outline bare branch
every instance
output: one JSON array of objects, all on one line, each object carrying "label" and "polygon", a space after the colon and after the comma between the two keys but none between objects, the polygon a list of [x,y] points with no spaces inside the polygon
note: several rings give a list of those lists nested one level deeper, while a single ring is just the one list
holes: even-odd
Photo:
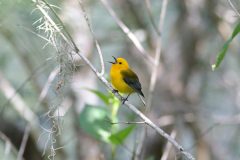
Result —
[{"label": "bare branch", "polygon": [[231,0],[228,0],[228,1],[233,9],[237,14],[240,18],[240,14],[239,13],[232,3]]},{"label": "bare branch", "polygon": [[[5,134],[0,131],[0,138],[6,142],[6,147],[4,155],[2,160],[7,160],[7,156],[10,152],[11,148],[13,150],[14,154],[18,155],[18,151],[15,147],[11,142],[11,141]],[[21,159],[24,160],[24,158]]]},{"label": "bare branch", "polygon": [[[168,142],[163,153],[161,160],[167,160],[169,154],[172,144]],[[174,130],[173,130],[170,136],[174,139],[175,139],[177,132]]]},{"label": "bare branch", "polygon": [[158,35],[162,34],[158,31],[157,26],[154,20],[151,10],[150,1],[149,0],[145,0],[146,5],[149,17],[152,24],[154,28]]},{"label": "bare branch", "polygon": [[121,28],[128,36],[133,42],[137,48],[148,61],[154,64],[157,64],[154,59],[150,56],[149,55],[145,50],[134,34],[130,31],[127,27],[119,18],[115,13],[111,7],[108,3],[107,0],[101,0],[102,2],[105,6],[111,15]]},{"label": "bare branch", "polygon": [[30,30],[20,25],[17,25],[20,27],[32,33],[45,40],[49,42],[50,43],[52,42],[48,39]]},{"label": "bare branch", "polygon": [[[160,70],[162,73],[162,66],[158,64],[160,64],[161,46],[161,35],[159,34],[157,38],[157,45],[156,49],[155,58],[156,65],[153,66],[153,68],[151,76],[149,91],[147,102],[147,105],[145,109],[146,109],[145,114],[147,115],[150,110],[152,106],[153,91],[154,93],[156,83],[158,70],[158,66],[160,66]],[[138,147],[136,151],[136,160],[140,159],[140,158],[142,151],[143,147],[147,132],[147,128],[145,126],[144,128],[144,132],[143,130],[141,136],[140,141]],[[163,32],[162,31],[167,6],[168,0],[163,0],[161,12],[159,23],[159,33]]]},{"label": "bare branch", "polygon": [[[70,38],[71,42],[69,41],[68,40],[64,34],[63,34],[59,28],[55,23],[49,16],[47,12],[43,9],[41,5],[37,3],[33,0],[31,0],[34,4],[35,2],[35,5],[42,13],[54,28],[62,37],[68,44],[70,47],[71,48],[76,50],[77,48],[74,42],[74,40],[73,42],[71,35]],[[61,23],[63,28],[66,30],[64,25],[60,20],[60,24]],[[56,17],[60,19],[58,16]]]},{"label": "bare branch", "polygon": [[29,136],[31,125],[30,127],[30,122],[26,127],[23,138],[21,144],[17,159],[18,160],[22,160],[22,157],[25,150],[26,144]]},{"label": "bare branch", "polygon": [[[57,18],[62,25],[63,28],[67,34],[70,39],[72,44],[73,44],[75,49],[77,48],[76,44],[75,43],[67,30],[65,26],[55,11],[51,6],[46,0],[43,0],[45,3],[51,10]],[[64,35],[52,20],[49,20],[52,18],[48,19],[51,23],[52,24],[54,24],[54,28],[58,31],[59,31],[59,33],[63,36]],[[44,15],[44,16],[48,16],[49,17],[47,13],[45,14]],[[66,39],[65,35],[63,38]],[[41,9],[38,7],[41,7],[37,5],[38,8]],[[40,8],[43,9],[41,11],[44,9]],[[44,11],[45,13],[45,10]]]},{"label": "bare branch", "polygon": [[102,69],[101,74],[102,75],[104,75],[105,70],[104,63],[101,50],[97,40],[95,36],[92,28],[90,24],[90,22],[88,18],[87,14],[84,8],[83,4],[81,0],[79,0],[80,5],[83,12],[84,17],[88,25],[89,29],[90,30],[95,43],[96,47],[98,51],[101,64]]},{"label": "bare branch", "polygon": [[[39,97],[37,104],[35,105],[34,112],[36,112],[36,111],[39,107],[44,99],[50,87],[50,85],[49,85],[54,79],[58,73],[59,71],[60,70],[55,68],[51,73],[49,76],[49,77]],[[21,144],[20,149],[19,151],[17,160],[21,160],[23,158],[21,158],[25,150],[26,145],[29,135],[31,128],[31,122],[32,122],[37,118],[35,118],[30,121],[29,121],[24,133],[24,134]]]},{"label": "bare branch", "polygon": [[[151,121],[143,114],[140,111],[127,101],[124,104],[136,114],[148,125],[164,137],[171,143],[182,153],[191,160],[195,160],[195,158],[189,153],[180,145],[166,133],[160,128]],[[85,63],[89,65],[89,66],[96,75],[106,86],[111,92],[114,92],[114,88],[111,85],[96,69],[92,64],[78,48],[73,48],[70,46],[73,50],[77,54],[85,61]],[[115,96],[120,100],[123,98],[119,93],[114,93]],[[71,41],[70,43],[62,33],[61,35],[66,42],[67,40],[67,44],[71,45]],[[49,22],[55,24],[50,17],[47,15],[46,18],[52,20],[48,20],[51,21]],[[59,30],[59,29],[56,25],[54,26],[58,28],[55,30]],[[44,11],[42,11],[45,12],[42,14],[48,14]],[[41,8],[40,11],[44,10],[44,9]],[[60,20],[61,25],[63,25],[63,24]],[[37,3],[36,5],[39,7],[40,7]]]},{"label": "bare branch", "polygon": [[203,137],[207,134],[215,127],[221,124],[217,123],[215,124],[214,124],[211,126],[204,132],[199,136],[197,141],[190,147],[189,147],[188,151],[192,150],[198,143],[202,137]]},{"label": "bare branch", "polygon": [[[3,106],[1,110],[0,117],[1,117],[3,113],[5,108],[14,97],[26,84],[28,82],[34,77],[38,74],[42,73],[43,72],[50,67],[53,63],[50,63],[52,64],[46,66],[45,64],[48,62],[44,61],[41,65],[36,68],[24,82],[14,91],[12,95],[8,97],[8,99],[4,105]],[[42,67],[45,66],[44,68]],[[0,74],[1,76],[1,72]]]},{"label": "bare branch", "polygon": [[[30,121],[35,117],[38,117],[32,111],[26,104],[22,98],[18,93],[19,90],[15,90],[14,86],[13,88],[12,86],[2,74],[0,70],[0,79],[1,83],[0,84],[0,88],[7,99],[8,99],[4,106],[2,108],[1,113],[1,117],[3,113],[5,107],[10,101],[13,106],[13,107],[25,120],[29,122]],[[12,100],[13,96],[15,98]]]},{"label": "bare branch", "polygon": [[106,121],[112,125],[123,123],[128,124],[147,124],[144,122],[113,122],[115,123],[108,121],[110,120],[104,119]]}]

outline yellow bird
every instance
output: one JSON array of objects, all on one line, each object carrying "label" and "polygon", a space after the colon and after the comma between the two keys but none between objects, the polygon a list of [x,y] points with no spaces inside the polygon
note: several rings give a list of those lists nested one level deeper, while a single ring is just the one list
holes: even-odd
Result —
[{"label": "yellow bird", "polygon": [[142,88],[137,75],[130,69],[128,64],[126,60],[122,58],[120,58],[116,59],[113,55],[113,57],[115,60],[115,62],[108,62],[113,64],[112,65],[112,66],[110,74],[111,78],[112,85],[113,85],[115,89],[114,92],[119,92],[124,93],[129,95],[121,101],[123,105],[126,100],[127,100],[130,95],[131,94],[137,92],[144,105],[146,105],[146,103],[144,101],[141,96],[145,97],[141,90]]}]

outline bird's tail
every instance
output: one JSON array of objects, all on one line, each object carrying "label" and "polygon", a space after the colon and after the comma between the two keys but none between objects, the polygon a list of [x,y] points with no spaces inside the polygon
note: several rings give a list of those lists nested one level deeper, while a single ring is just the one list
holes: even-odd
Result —
[{"label": "bird's tail", "polygon": [[138,94],[139,97],[145,106],[146,106],[146,104],[142,97],[140,97],[142,96]]}]

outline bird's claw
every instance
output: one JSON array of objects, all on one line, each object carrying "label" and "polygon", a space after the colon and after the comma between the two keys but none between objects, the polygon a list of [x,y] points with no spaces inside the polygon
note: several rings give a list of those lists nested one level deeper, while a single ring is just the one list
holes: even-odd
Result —
[{"label": "bird's claw", "polygon": [[112,93],[115,94],[113,93],[118,93],[118,90],[114,89],[113,89]]},{"label": "bird's claw", "polygon": [[127,102],[127,98],[122,98],[121,100],[122,102],[122,106],[125,102],[126,100]]},{"label": "bird's claw", "polygon": [[120,99],[122,100],[122,106],[125,102],[126,100],[127,102],[129,95],[130,97],[130,94],[125,98]]}]

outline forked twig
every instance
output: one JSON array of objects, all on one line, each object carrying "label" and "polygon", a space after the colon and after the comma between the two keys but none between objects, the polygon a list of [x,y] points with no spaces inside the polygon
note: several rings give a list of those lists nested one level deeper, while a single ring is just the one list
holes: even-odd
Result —
[{"label": "forked twig", "polygon": [[52,42],[48,39],[30,30],[20,25],[17,25],[20,27],[32,33],[45,40],[49,42],[50,43]]},{"label": "forked twig", "polygon": [[23,138],[21,144],[20,149],[18,153],[17,160],[22,160],[23,153],[24,153],[27,142],[29,135],[31,126],[30,123],[26,126],[26,127]]},{"label": "forked twig", "polygon": [[[55,11],[49,3],[45,0],[43,0],[45,3],[51,10],[57,18],[62,25],[63,28],[67,34],[75,48],[77,48],[76,44],[75,43],[67,30],[65,26]],[[60,32],[61,35],[65,35],[61,32],[60,31],[60,30],[56,25],[55,23],[52,24],[55,24],[54,27],[56,30]],[[63,38],[65,39],[67,37],[64,36]],[[45,14],[44,14],[45,16],[47,15]],[[51,21],[53,22],[52,19]]]},{"label": "forked twig", "polygon": [[[124,104],[136,114],[148,125],[164,137],[171,143],[183,154],[191,160],[195,160],[195,158],[189,153],[180,145],[166,133],[143,114],[140,111],[127,101]],[[114,89],[111,85],[96,69],[92,64],[79,49],[75,46],[75,48],[73,48],[71,43],[62,33],[61,35],[64,39],[70,46],[73,50],[77,54],[85,61],[96,75],[106,86],[112,93]],[[46,16],[47,19],[51,19],[49,22],[52,23],[53,26],[58,28],[57,30],[59,30],[59,29],[56,25],[49,16]],[[114,94],[120,101],[123,97],[120,94],[115,92]],[[45,10],[43,9],[41,9],[39,10],[45,12],[43,13],[44,15],[47,14]],[[42,7],[37,4],[36,3],[37,7]],[[63,25],[63,24],[60,20],[61,25]],[[154,60],[153,62],[155,62]]]},{"label": "forked twig", "polygon": [[[153,66],[153,68],[151,76],[149,91],[147,102],[147,105],[145,111],[146,116],[148,112],[151,109],[152,105],[153,91],[154,93],[157,78],[158,68],[159,66],[162,67],[162,66],[158,64],[160,64],[161,48],[161,35],[159,34],[157,37],[157,44],[155,56],[155,61],[157,64]],[[136,151],[136,155],[135,159],[137,160],[140,159],[141,154],[143,149],[143,147],[147,132],[147,128],[145,127],[144,126],[141,136],[140,141],[138,147]],[[168,0],[163,0],[162,5],[161,13],[159,23],[159,30],[158,28],[159,33],[163,32],[162,31],[163,26],[164,22],[165,16]],[[163,68],[159,68],[161,69]]]},{"label": "forked twig", "polygon": [[[38,101],[35,106],[34,111],[35,113],[36,111],[39,107],[43,101],[50,87],[50,85],[49,85],[54,79],[57,74],[58,74],[59,71],[60,70],[55,68],[51,73],[49,76],[49,77],[46,83],[45,84],[44,88],[41,93],[39,97]],[[29,135],[29,134],[31,130],[31,122],[34,122],[35,118],[30,121],[29,121],[24,133],[24,134],[21,144],[20,149],[19,151],[17,160],[21,160],[21,158],[25,150],[26,145]]]},{"label": "forked twig", "polygon": [[[28,82],[34,77],[35,77],[38,72],[39,75],[39,72],[43,72],[50,67],[53,63],[50,64],[50,65],[45,66],[46,61],[44,61],[41,65],[36,68],[24,82],[19,86],[11,96],[11,97],[8,98],[8,99],[4,104],[1,110],[0,115],[0,119],[3,113],[5,108],[14,97],[26,84]],[[46,67],[44,67],[45,68],[41,67],[44,66]]]},{"label": "forked twig", "polygon": [[[7,157],[10,152],[11,148],[13,150],[14,154],[18,155],[18,151],[15,147],[11,142],[11,141],[5,134],[0,131],[0,138],[6,142],[6,147],[5,152],[3,156],[3,159],[1,160],[8,160]],[[23,156],[22,159],[23,160],[24,160]]]},{"label": "forked twig", "polygon": [[83,12],[84,17],[88,25],[90,31],[94,40],[97,50],[98,51],[101,65],[102,68],[101,75],[104,75],[105,70],[103,58],[101,50],[97,40],[95,36],[89,20],[86,12],[84,8],[83,4],[81,0],[78,0],[80,4],[81,8]]},{"label": "forked twig", "polygon": [[120,19],[116,14],[108,3],[107,0],[101,0],[103,4],[104,4],[111,15],[121,28],[128,36],[130,38],[137,48],[147,60],[153,64],[156,64],[156,61],[150,56],[149,55],[145,50],[139,41],[136,37],[127,27]]},{"label": "forked twig", "polygon": [[154,28],[158,35],[160,35],[161,34],[157,28],[157,26],[154,20],[151,10],[151,8],[149,0],[145,0],[146,5],[149,17],[152,24]]}]

